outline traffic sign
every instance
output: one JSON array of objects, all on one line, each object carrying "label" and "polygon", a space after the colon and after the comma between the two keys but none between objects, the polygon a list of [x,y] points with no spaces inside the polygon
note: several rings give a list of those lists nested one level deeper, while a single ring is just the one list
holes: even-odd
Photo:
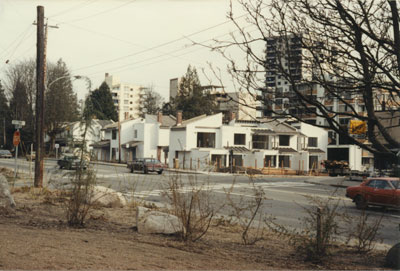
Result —
[{"label": "traffic sign", "polygon": [[15,131],[14,133],[13,140],[13,144],[14,146],[18,146],[20,142],[20,133],[19,131]]},{"label": "traffic sign", "polygon": [[25,125],[25,121],[13,120],[12,121],[13,126],[14,125],[18,125],[23,126]]}]

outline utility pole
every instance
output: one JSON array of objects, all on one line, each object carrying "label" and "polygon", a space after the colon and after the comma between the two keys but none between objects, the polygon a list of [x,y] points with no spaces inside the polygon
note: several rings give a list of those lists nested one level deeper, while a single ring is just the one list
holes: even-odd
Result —
[{"label": "utility pole", "polygon": [[45,40],[44,17],[44,6],[37,6],[37,41],[36,80],[37,91],[36,96],[36,108],[35,121],[36,125],[35,136],[36,141],[35,148],[36,153],[35,162],[35,170],[34,187],[43,187],[43,168],[44,166],[42,150],[43,152],[43,136],[44,128],[41,123],[44,123],[44,102],[45,80],[46,59],[45,58]]},{"label": "utility pole", "polygon": [[45,93],[46,69],[46,59],[47,37],[47,31],[48,27],[59,28],[56,26],[49,26],[44,23],[44,6],[37,6],[37,23],[36,21],[37,29],[37,63],[36,70],[37,79],[36,110],[35,118],[36,130],[35,137],[36,141],[35,148],[36,155],[35,160],[35,170],[34,187],[42,187],[43,185],[44,154],[44,111],[45,107],[44,100]]},{"label": "utility pole", "polygon": [[4,116],[3,118],[3,144],[5,147],[6,143],[6,120]]}]

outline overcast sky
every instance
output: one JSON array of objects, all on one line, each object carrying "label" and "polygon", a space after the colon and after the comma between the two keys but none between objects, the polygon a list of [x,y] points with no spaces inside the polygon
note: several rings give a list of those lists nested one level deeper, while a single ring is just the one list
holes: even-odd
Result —
[{"label": "overcast sky", "polygon": [[[165,97],[169,96],[169,79],[184,76],[189,63],[199,69],[208,67],[207,61],[224,70],[227,64],[217,53],[211,53],[209,49],[198,46],[191,46],[192,42],[187,37],[198,42],[202,42],[215,38],[226,39],[235,28],[232,23],[228,22],[229,0],[50,0],[46,1],[24,0],[0,0],[0,77],[8,66],[22,60],[36,57],[36,26],[32,25],[36,18],[36,6],[40,5],[44,6],[49,25],[58,25],[59,29],[49,29],[47,56],[48,61],[56,62],[61,57],[70,69],[72,74],[88,76],[91,80],[94,88],[100,86],[106,72],[120,77],[122,82],[146,86],[153,85],[155,90]],[[75,81],[74,86],[80,98],[84,96],[84,85]],[[199,70],[202,84],[209,84]],[[243,15],[242,9],[236,8],[236,15]],[[224,84],[229,87],[229,81]]]}]

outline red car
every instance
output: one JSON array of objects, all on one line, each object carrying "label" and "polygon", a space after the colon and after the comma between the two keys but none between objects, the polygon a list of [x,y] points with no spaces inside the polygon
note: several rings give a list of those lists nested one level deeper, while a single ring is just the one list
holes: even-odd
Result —
[{"label": "red car", "polygon": [[374,205],[386,207],[400,208],[400,178],[378,177],[380,178],[370,178],[365,181],[357,186],[348,187],[346,191],[346,196],[352,199],[358,209],[364,209],[368,207],[368,205]]},{"label": "red car", "polygon": [[135,171],[142,171],[145,175],[149,172],[157,172],[158,174],[162,174],[163,170],[167,168],[167,166],[161,163],[158,159],[150,158],[139,158],[137,159],[132,160],[134,161],[129,161],[127,162],[127,166],[130,170],[132,174]]}]

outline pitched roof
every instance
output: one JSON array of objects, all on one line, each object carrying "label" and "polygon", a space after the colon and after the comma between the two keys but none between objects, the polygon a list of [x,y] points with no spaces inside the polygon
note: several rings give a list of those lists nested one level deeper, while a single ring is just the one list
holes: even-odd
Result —
[{"label": "pitched roof", "polygon": [[291,134],[298,134],[298,133],[297,129],[286,123],[275,120],[266,120],[264,123],[264,124],[278,134],[286,134],[284,133]]},{"label": "pitched roof", "polygon": [[114,123],[112,120],[96,120],[102,128],[103,128],[108,125]]},{"label": "pitched roof", "polygon": [[[163,114],[162,119],[161,127],[171,127],[175,125],[176,123],[176,118],[174,116],[170,115],[164,115]],[[156,122],[157,122],[157,115],[146,115],[146,117],[147,117]]]},{"label": "pitched roof", "polygon": [[181,129],[186,128],[187,125],[191,123],[207,117],[207,116],[208,115],[204,114],[187,120],[182,121],[181,125],[175,125],[171,128],[174,129]]}]

